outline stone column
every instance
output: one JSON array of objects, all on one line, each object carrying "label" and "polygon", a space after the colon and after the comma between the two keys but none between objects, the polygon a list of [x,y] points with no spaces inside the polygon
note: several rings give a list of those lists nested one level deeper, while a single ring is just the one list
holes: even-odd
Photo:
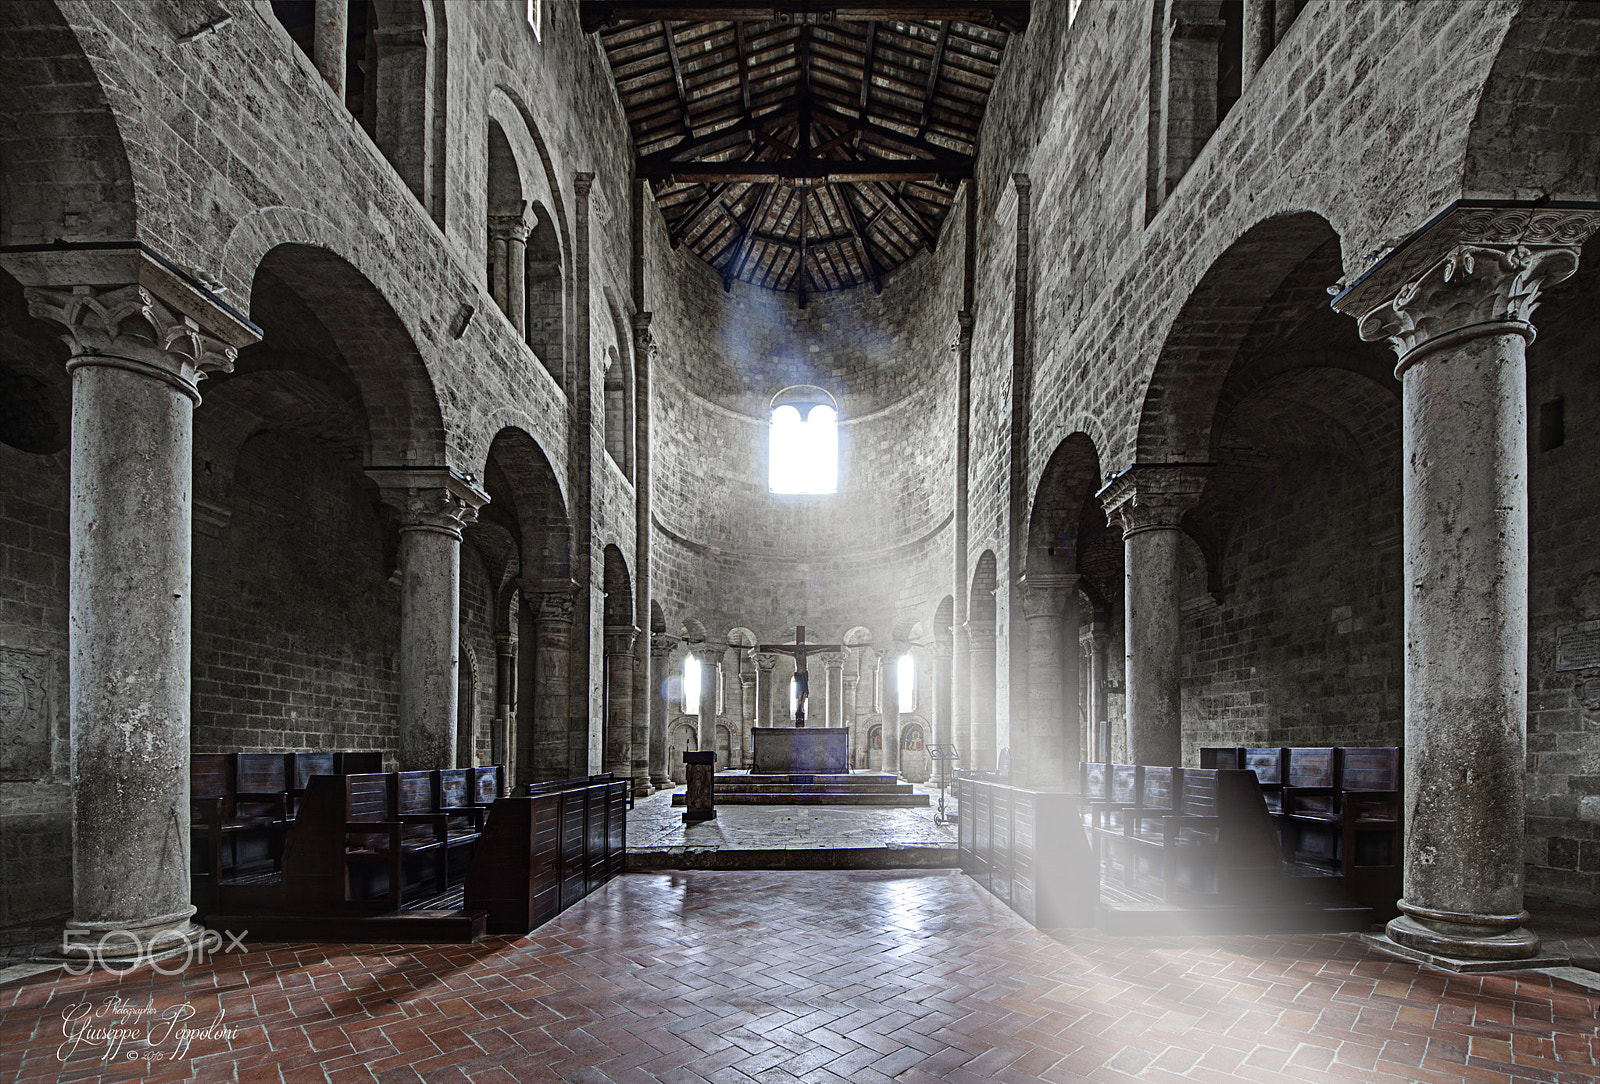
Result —
[{"label": "stone column", "polygon": [[1517,961],[1537,954],[1539,939],[1524,926],[1524,853],[1528,619],[1528,509],[1525,350],[1536,334],[1529,320],[1542,290],[1574,274],[1583,240],[1600,224],[1600,213],[1520,208],[1458,208],[1336,299],[1338,310],[1358,316],[1363,340],[1386,339],[1396,352],[1402,389],[1405,622],[1405,826],[1402,915],[1388,923],[1388,937],[1405,948],[1452,958]]},{"label": "stone column", "polygon": [[819,656],[825,675],[825,703],[824,726],[832,728],[841,728],[846,726],[844,711],[844,685],[843,672],[846,656],[843,652],[830,652]]},{"label": "stone column", "polygon": [[1180,643],[1180,598],[1181,518],[1199,501],[1211,464],[1132,465],[1098,493],[1111,524],[1123,530],[1125,548],[1127,719],[1130,760],[1137,764],[1180,765],[1182,746]]},{"label": "stone column", "polygon": [[348,0],[316,0],[314,10],[313,63],[332,91],[342,105],[346,95],[347,48],[348,32]]},{"label": "stone column", "polygon": [[669,714],[666,692],[670,668],[670,657],[677,643],[668,635],[658,633],[651,636],[650,647],[650,689],[651,705],[649,743],[649,772],[655,789],[670,789],[674,786],[667,763],[667,729]]},{"label": "stone column", "polygon": [[857,692],[860,678],[858,674],[846,672],[843,678],[843,725],[850,729],[850,736],[852,764],[860,763],[864,766],[865,748],[858,733],[857,712]]},{"label": "stone column", "polygon": [[73,815],[73,916],[62,939],[65,953],[121,960],[182,950],[199,938],[189,888],[190,804],[189,800],[192,506],[192,426],[200,382],[209,371],[231,370],[237,348],[255,337],[235,334],[226,343],[139,285],[26,290],[29,314],[64,327],[72,385],[69,524],[69,713]]},{"label": "stone column", "polygon": [[776,653],[752,652],[750,656],[755,666],[756,688],[756,715],[757,725],[763,727],[773,727],[774,721],[773,672],[779,657]]},{"label": "stone column", "polygon": [[932,648],[932,673],[933,681],[930,743],[941,743],[948,744],[951,740],[951,712],[952,686],[951,671],[952,643],[948,640],[935,638]]},{"label": "stone column", "polygon": [[756,680],[753,666],[747,670],[741,663],[739,654],[736,650],[734,657],[740,684],[741,708],[739,741],[740,745],[737,755],[738,766],[750,767],[746,760],[753,757],[753,744],[752,729],[756,724]]},{"label": "stone column", "polygon": [[964,762],[974,771],[995,771],[997,767],[996,696],[996,634],[994,628],[986,625],[974,625],[969,622],[966,630],[969,647],[971,754]]},{"label": "stone column", "polygon": [[378,485],[384,499],[401,516],[399,558],[401,593],[399,762],[402,771],[453,767],[456,745],[459,650],[459,556],[463,527],[473,522],[488,497],[473,481],[446,468],[400,468],[370,468],[367,475]]},{"label": "stone column", "polygon": [[1109,694],[1107,672],[1110,644],[1109,623],[1097,614],[1092,621],[1088,632],[1090,647],[1090,675],[1089,679],[1090,705],[1089,717],[1091,729],[1088,752],[1093,759],[1105,762],[1110,760],[1110,741],[1108,718]]},{"label": "stone column", "polygon": [[720,661],[723,649],[702,644],[691,646],[690,650],[700,663],[700,688],[697,743],[701,751],[716,751],[717,691]]},{"label": "stone column", "polygon": [[1025,718],[1012,727],[1012,780],[1016,785],[1036,790],[1061,791],[1075,780],[1078,757],[1077,682],[1077,575],[1027,574],[1022,585],[1027,641],[1028,710]]},{"label": "stone column", "polygon": [[520,208],[488,215],[488,224],[493,256],[491,282],[494,298],[515,329],[519,338],[525,340],[527,335],[526,312],[526,246],[528,237],[537,224],[537,218],[523,202]]},{"label": "stone column", "polygon": [[1243,39],[1241,81],[1241,88],[1247,88],[1273,48],[1275,34],[1273,0],[1243,0]]},{"label": "stone column", "polygon": [[900,738],[901,718],[899,708],[898,654],[892,649],[880,656],[879,664],[881,697],[881,713],[883,732],[883,771],[898,777],[900,769]]},{"label": "stone column", "polygon": [[573,750],[571,737],[571,663],[576,602],[571,584],[537,593],[538,605],[534,627],[534,685],[532,766],[535,781],[547,781],[587,774],[586,749]]},{"label": "stone column", "polygon": [[508,772],[513,762],[512,745],[513,707],[518,644],[514,635],[507,630],[495,634],[496,654],[496,714],[491,739],[491,759],[493,763],[507,766]]},{"label": "stone column", "polygon": [[[633,728],[634,644],[639,631],[630,625],[607,625],[605,629],[605,733],[603,770],[621,776],[629,776],[633,768]],[[632,788],[636,794],[649,792],[648,778],[635,780]]]}]

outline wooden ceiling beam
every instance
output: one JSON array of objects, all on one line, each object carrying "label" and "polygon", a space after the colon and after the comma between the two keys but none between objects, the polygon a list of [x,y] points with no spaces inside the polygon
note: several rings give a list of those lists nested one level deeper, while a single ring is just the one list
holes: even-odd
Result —
[{"label": "wooden ceiling beam", "polygon": [[1026,28],[1031,10],[1029,0],[580,0],[580,20],[584,32],[592,32],[626,21],[740,21],[803,20],[809,22],[892,20],[956,20],[987,25],[1013,32]]},{"label": "wooden ceiling beam", "polygon": [[716,153],[738,145],[753,131],[763,131],[762,126],[768,122],[786,120],[798,114],[797,105],[752,117],[748,116],[714,133],[681,141],[668,148],[638,158],[639,177],[657,176],[662,167],[681,162],[682,156]]},{"label": "wooden ceiling beam", "polygon": [[859,100],[859,110],[865,117],[869,101],[877,40],[877,23],[870,20],[867,24],[867,37],[862,72],[862,81]]},{"label": "wooden ceiling beam", "polygon": [[690,115],[690,104],[675,38],[675,32],[670,22],[663,22],[662,26],[684,127],[692,139],[696,135]]},{"label": "wooden ceiling beam", "polygon": [[745,23],[741,21],[735,23],[736,61],[738,65],[742,104],[744,113],[748,115],[752,112],[746,42]]},{"label": "wooden ceiling beam", "polygon": [[954,183],[971,176],[973,166],[971,157],[945,154],[936,159],[790,159],[778,161],[686,162],[668,162],[647,166],[641,161],[638,176],[654,180],[669,180],[675,183],[720,183],[738,181],[749,183],[778,184],[784,181],[804,180],[817,182],[846,183],[921,180]]},{"label": "wooden ceiling beam", "polygon": [[866,228],[860,220],[857,210],[851,201],[847,190],[836,187],[833,191],[833,199],[842,207],[847,226],[864,259],[864,266],[868,269],[876,294],[881,294],[883,287],[883,273],[869,247],[866,234]]},{"label": "wooden ceiling beam", "polygon": [[917,130],[917,135],[920,139],[926,132],[938,78],[950,32],[950,22],[945,22],[941,26],[927,77]]}]

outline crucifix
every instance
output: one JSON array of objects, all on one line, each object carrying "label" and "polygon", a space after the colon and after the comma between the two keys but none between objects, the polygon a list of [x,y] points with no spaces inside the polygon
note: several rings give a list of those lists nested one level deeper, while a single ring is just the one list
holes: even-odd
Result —
[{"label": "crucifix", "polygon": [[796,708],[793,722],[795,727],[805,727],[808,687],[807,655],[816,653],[844,651],[843,644],[809,644],[805,642],[805,626],[801,625],[796,627],[796,641],[792,644],[770,645],[759,645],[756,650],[763,653],[777,653],[792,656],[796,661]]}]

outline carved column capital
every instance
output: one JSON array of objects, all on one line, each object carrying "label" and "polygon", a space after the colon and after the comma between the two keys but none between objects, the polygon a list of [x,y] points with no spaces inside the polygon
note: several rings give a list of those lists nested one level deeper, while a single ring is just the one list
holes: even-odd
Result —
[{"label": "carved column capital", "polygon": [[460,541],[462,528],[475,522],[478,510],[488,503],[489,497],[472,478],[458,474],[449,468],[371,467],[365,473],[378,485],[383,501],[400,514],[402,531],[423,530],[450,534]]},{"label": "carved column capital", "polygon": [[154,377],[174,385],[198,402],[197,384],[211,371],[231,372],[237,353],[235,347],[205,332],[193,318],[173,311],[144,286],[134,284],[111,287],[75,286],[68,289],[29,287],[24,291],[30,315],[59,324],[65,331],[62,338],[72,352],[68,370],[87,364],[110,364]]},{"label": "carved column capital", "polygon": [[1069,593],[1075,591],[1080,578],[1074,574],[1042,573],[1028,573],[1021,578],[1023,608],[1026,619],[1031,620],[1058,617],[1063,613]]},{"label": "carved column capital", "polygon": [[517,645],[517,639],[514,633],[507,631],[501,631],[494,634],[497,656],[510,657],[516,655]]},{"label": "carved column capital", "polygon": [[658,659],[663,659],[671,655],[677,645],[677,639],[664,633],[652,633],[650,639],[650,649],[652,657]]},{"label": "carved column capital", "polygon": [[711,665],[713,666],[721,662],[726,646],[702,642],[687,645],[689,653],[701,662],[702,666]]},{"label": "carved column capital", "polygon": [[975,649],[994,648],[997,639],[996,630],[988,625],[976,625],[969,621],[965,625],[967,632],[970,646]]},{"label": "carved column capital", "polygon": [[1357,318],[1363,340],[1385,340],[1397,351],[1400,373],[1437,347],[1483,335],[1517,333],[1531,341],[1535,332],[1530,320],[1541,292],[1573,275],[1583,242],[1600,227],[1600,210],[1589,208],[1483,205],[1462,201],[1382,257],[1333,300],[1335,310]]},{"label": "carved column capital", "polygon": [[604,651],[607,656],[632,656],[639,629],[630,625],[607,625],[604,629]]},{"label": "carved column capital", "polygon": [[488,216],[488,228],[491,239],[526,242],[532,231],[537,225],[537,215],[527,210],[519,212],[503,213],[493,213]]},{"label": "carved column capital", "polygon": [[590,193],[595,177],[594,172],[575,172],[574,177],[574,184],[575,194],[580,198],[586,198]]},{"label": "carved column capital", "polygon": [[1183,516],[1198,503],[1213,464],[1205,463],[1135,464],[1112,479],[1097,495],[1105,510],[1109,524],[1121,527],[1125,538],[1141,531],[1156,529],[1177,529]]},{"label": "carved column capital", "polygon": [[752,651],[750,657],[755,666],[759,670],[770,672],[774,669],[780,656],[776,653],[756,652]]},{"label": "carved column capital", "polygon": [[552,621],[570,623],[574,620],[576,609],[576,598],[570,590],[543,591],[537,595],[536,620],[540,622]]},{"label": "carved column capital", "polygon": [[936,661],[947,661],[951,659],[953,654],[953,641],[941,639],[936,638],[932,644],[932,654]]},{"label": "carved column capital", "polygon": [[842,670],[847,658],[846,652],[828,652],[820,654],[818,658],[825,670]]},{"label": "carved column capital", "polygon": [[636,363],[654,363],[659,351],[659,345],[651,330],[653,313],[649,311],[633,313],[632,323],[634,342],[634,351]]}]

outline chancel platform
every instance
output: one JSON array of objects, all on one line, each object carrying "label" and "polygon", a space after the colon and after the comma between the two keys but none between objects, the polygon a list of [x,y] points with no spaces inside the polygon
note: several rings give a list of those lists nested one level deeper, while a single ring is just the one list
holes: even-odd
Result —
[{"label": "chancel platform", "polygon": [[753,732],[753,774],[844,774],[849,772],[849,730],[845,728],[801,727],[754,727]]}]

